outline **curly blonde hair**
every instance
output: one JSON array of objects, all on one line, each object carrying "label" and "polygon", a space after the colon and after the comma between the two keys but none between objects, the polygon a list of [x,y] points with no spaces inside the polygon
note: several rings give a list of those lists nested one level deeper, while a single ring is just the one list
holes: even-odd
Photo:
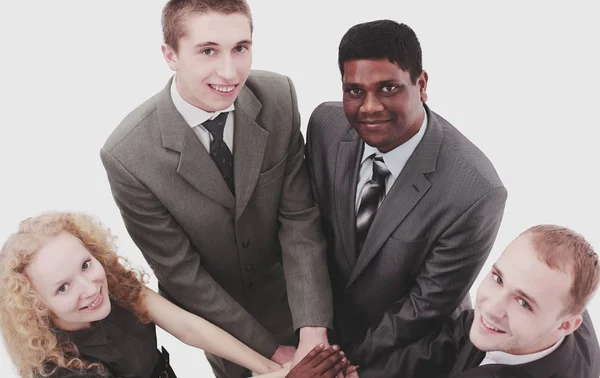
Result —
[{"label": "curly blonde hair", "polygon": [[115,241],[116,237],[94,217],[81,213],[59,212],[49,212],[21,221],[17,232],[11,235],[0,251],[0,302],[3,306],[0,316],[0,326],[8,352],[17,368],[19,377],[28,378],[51,375],[57,368],[67,368],[80,371],[96,371],[104,375],[105,371],[102,365],[85,361],[79,358],[77,347],[72,343],[57,339],[52,313],[39,298],[25,272],[37,252],[45,242],[61,233],[66,232],[78,238],[105,270],[110,299],[133,312],[143,324],[149,322],[146,310],[142,304],[141,297],[148,276],[141,270],[133,270],[128,267],[127,260],[117,255]]}]

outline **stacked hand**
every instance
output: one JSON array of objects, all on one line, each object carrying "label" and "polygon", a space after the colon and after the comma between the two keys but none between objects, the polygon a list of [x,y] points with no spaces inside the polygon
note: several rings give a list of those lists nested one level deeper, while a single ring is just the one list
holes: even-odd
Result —
[{"label": "stacked hand", "polygon": [[286,376],[286,378],[334,378],[339,375],[348,377],[357,378],[356,367],[351,365],[345,356],[343,351],[340,351],[337,345],[326,347],[323,343],[314,347],[297,365],[296,364]]}]

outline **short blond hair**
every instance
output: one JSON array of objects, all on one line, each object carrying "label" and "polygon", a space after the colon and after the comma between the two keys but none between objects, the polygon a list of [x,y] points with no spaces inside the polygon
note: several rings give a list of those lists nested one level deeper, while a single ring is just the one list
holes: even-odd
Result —
[{"label": "short blond hair", "polygon": [[598,261],[598,256],[590,244],[583,236],[568,228],[555,225],[538,225],[526,230],[523,234],[529,235],[530,239],[539,259],[552,269],[561,271],[571,276],[572,282],[568,298],[565,299],[565,308],[563,313],[574,314],[581,314],[597,289],[600,279],[600,265]]}]

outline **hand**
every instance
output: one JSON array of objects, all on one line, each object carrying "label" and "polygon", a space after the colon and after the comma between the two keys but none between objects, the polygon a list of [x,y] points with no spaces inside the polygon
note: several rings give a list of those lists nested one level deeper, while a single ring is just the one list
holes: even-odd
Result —
[{"label": "hand", "polygon": [[285,378],[333,378],[347,369],[348,362],[342,351],[340,351],[338,346],[331,346],[327,348],[322,344],[313,348],[288,374]]},{"label": "hand", "polygon": [[285,378],[289,372],[290,368],[291,362],[284,364],[280,369],[266,374],[263,374],[255,376],[257,378]]},{"label": "hand", "polygon": [[304,358],[315,346],[319,344],[323,344],[325,349],[330,346],[328,342],[327,335],[327,329],[323,327],[302,327],[300,331],[299,345],[293,359],[292,364],[292,368]]},{"label": "hand", "polygon": [[291,346],[286,346],[280,345],[276,350],[272,357],[271,356],[271,360],[281,365],[283,365],[287,363],[292,361],[296,352],[296,348]]}]

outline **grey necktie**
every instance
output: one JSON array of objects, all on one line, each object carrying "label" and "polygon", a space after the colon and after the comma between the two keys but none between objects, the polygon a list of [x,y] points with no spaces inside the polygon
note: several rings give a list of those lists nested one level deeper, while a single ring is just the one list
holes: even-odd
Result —
[{"label": "grey necktie", "polygon": [[224,141],[223,138],[224,127],[226,122],[228,113],[224,112],[218,115],[215,119],[205,121],[202,124],[211,134],[213,138],[210,145],[210,154],[223,177],[227,185],[233,194],[235,195],[233,170],[233,157],[230,150]]},{"label": "grey necktie", "polygon": [[369,230],[382,199],[385,195],[385,182],[390,173],[381,156],[372,155],[373,163],[373,172],[372,177],[364,186],[361,195],[361,199],[359,209],[356,216],[356,230],[357,252],[360,253]]}]

